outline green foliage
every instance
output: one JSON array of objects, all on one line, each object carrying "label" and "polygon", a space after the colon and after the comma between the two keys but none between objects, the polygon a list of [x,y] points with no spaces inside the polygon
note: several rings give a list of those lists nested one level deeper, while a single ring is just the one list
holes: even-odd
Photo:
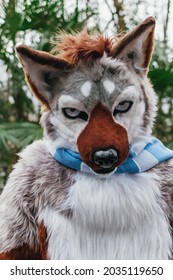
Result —
[{"label": "green foliage", "polygon": [[29,122],[31,117],[38,120],[39,118],[39,110],[35,108],[30,97],[30,93],[26,85],[23,72],[15,54],[15,46],[20,43],[24,44],[28,44],[40,50],[49,51],[51,47],[50,41],[54,39],[56,32],[60,29],[68,31],[81,29],[86,23],[89,18],[98,12],[92,9],[87,0],[85,9],[79,8],[78,1],[74,1],[73,8],[68,5],[70,10],[63,8],[69,1],[59,0],[18,0],[3,0],[0,4],[0,67],[4,67],[6,73],[0,79],[0,185],[5,182],[7,175],[11,169],[11,165],[16,161],[15,153],[35,139],[39,138],[42,134],[38,125]]},{"label": "green foliage", "polygon": [[[22,0],[18,1],[12,0],[7,1],[3,1],[1,8],[3,12],[0,15],[0,20],[1,24],[0,29],[0,59],[6,67],[6,72],[8,76],[8,81],[1,86],[0,95],[2,99],[2,94],[6,93],[4,105],[11,107],[8,101],[10,96],[12,96],[14,101],[13,106],[13,116],[14,120],[27,120],[30,112],[35,113],[31,99],[27,97],[24,76],[15,54],[15,46],[19,43],[27,43],[29,39],[29,44],[41,50],[45,50],[49,51],[51,47],[50,41],[53,39],[58,29],[68,30],[81,29],[86,22],[95,12],[90,9],[79,10],[78,3],[77,0],[73,11],[68,13],[64,8],[65,1],[61,0]],[[0,110],[0,119],[10,120],[10,116],[4,112],[3,107]]]},{"label": "green foliage", "polygon": [[42,130],[39,126],[39,125],[34,123],[28,122],[13,122],[9,123],[4,123],[0,124],[0,150],[10,151],[14,148],[19,150],[27,145],[37,139],[40,139],[42,135]]},{"label": "green foliage", "polygon": [[158,113],[157,120],[155,126],[155,131],[156,136],[162,140],[169,148],[173,149],[173,62],[168,62],[168,56],[165,52],[165,48],[163,46],[162,48],[156,43],[156,49],[153,58],[150,71],[149,76],[151,80],[158,97]]},{"label": "green foliage", "polygon": [[3,122],[5,123],[0,123],[0,149],[1,153],[0,154],[0,189],[2,185],[6,181],[8,173],[11,171],[12,165],[17,160],[17,156],[16,153],[17,153],[23,148],[34,141],[35,140],[40,139],[42,136],[42,131],[41,127],[37,124],[29,122],[14,122],[8,123],[10,122]]}]

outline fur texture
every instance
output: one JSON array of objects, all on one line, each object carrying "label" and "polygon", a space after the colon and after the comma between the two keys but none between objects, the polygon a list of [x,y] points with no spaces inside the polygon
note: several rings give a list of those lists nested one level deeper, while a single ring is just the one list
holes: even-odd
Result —
[{"label": "fur texture", "polygon": [[[10,176],[7,184],[1,196],[0,207],[0,237],[1,235],[0,244],[0,252],[9,251],[13,248],[17,248],[21,246],[21,244],[28,244],[29,248],[34,248],[38,252],[40,244],[39,245],[38,231],[39,227],[38,218],[39,213],[46,204],[50,205],[57,210],[67,196],[69,187],[73,184],[72,174],[75,173],[71,170],[67,169],[61,165],[57,164],[47,150],[43,142],[41,141],[37,141],[29,146],[19,155],[20,159]],[[63,212],[64,216],[69,216],[69,211]],[[17,179],[20,175],[20,180]]]},{"label": "fur texture", "polygon": [[49,238],[48,257],[51,259],[167,259],[171,252],[172,241],[170,236],[168,224],[162,207],[164,204],[161,197],[161,193],[156,184],[157,177],[147,173],[135,175],[121,175],[107,179],[98,179],[94,176],[90,176],[79,173],[75,175],[75,184],[71,186],[68,198],[62,206],[65,209],[71,208],[73,213],[72,219],[67,219],[49,206],[44,208],[39,217],[40,221],[43,221],[49,233]]},{"label": "fur texture", "polygon": [[[113,166],[114,168],[122,163],[127,158],[129,151],[129,145],[126,130],[120,125],[115,123],[110,112],[107,108],[100,104],[98,104],[94,109],[90,116],[90,120],[88,124],[81,133],[78,138],[77,143],[80,154],[84,162],[95,171],[100,169],[92,160],[92,156],[94,151],[107,147],[109,147],[117,149],[119,153],[119,157],[117,162]],[[104,119],[105,128],[103,131],[102,127],[102,122]]]},{"label": "fur texture", "polygon": [[[172,241],[169,232],[168,219],[172,220],[172,212],[170,208],[172,201],[172,184],[167,166],[173,169],[171,162],[159,165],[156,173],[154,168],[150,173],[132,175],[117,175],[116,181],[114,177],[107,179],[98,179],[94,176],[77,173],[58,164],[48,152],[42,141],[38,141],[28,147],[21,155],[20,163],[15,167],[23,170],[19,181],[15,176],[16,170],[11,173],[8,183],[1,197],[1,252],[8,252],[0,255],[6,259],[24,259],[31,258],[70,259],[112,259],[116,258],[123,259],[167,259],[171,254]],[[39,226],[43,222],[47,231],[47,241],[42,241],[38,238]],[[24,245],[21,249],[20,245],[26,242],[38,250],[36,254],[29,255],[27,250],[23,256]],[[48,250],[48,254],[39,255],[40,247]],[[22,205],[24,209],[18,209],[16,205]],[[30,184],[34,176],[34,186]],[[13,248],[18,248],[19,256]],[[31,158],[28,163],[28,154]],[[46,236],[44,232],[42,239]]]},{"label": "fur texture", "polygon": [[24,69],[26,79],[33,92],[44,106],[41,121],[44,131],[44,139],[29,145],[19,156],[19,160],[11,174],[0,198],[0,259],[131,259],[167,259],[172,258],[173,192],[173,161],[162,162],[147,172],[139,174],[120,174],[112,175],[108,172],[101,176],[81,173],[65,167],[56,162],[49,151],[53,151],[59,147],[69,148],[80,153],[84,160],[97,174],[99,167],[93,164],[91,155],[94,150],[112,148],[112,146],[119,151],[120,159],[113,168],[122,163],[128,155],[130,145],[138,142],[145,137],[150,137],[156,113],[156,96],[146,76],[153,49],[154,19],[150,17],[128,34],[121,38],[105,38],[101,35],[90,35],[86,32],[73,35],[62,34],[54,50],[55,55],[31,49],[25,46],[17,46],[17,53]]}]

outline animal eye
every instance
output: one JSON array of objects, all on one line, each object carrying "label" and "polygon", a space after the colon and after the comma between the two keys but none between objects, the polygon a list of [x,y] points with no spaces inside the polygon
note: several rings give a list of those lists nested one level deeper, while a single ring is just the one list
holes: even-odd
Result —
[{"label": "animal eye", "polygon": [[80,118],[86,121],[87,121],[88,117],[87,113],[86,113],[82,111],[77,110],[79,109],[71,108],[63,108],[62,110],[65,117],[70,118],[68,119],[73,119]]},{"label": "animal eye", "polygon": [[79,110],[72,108],[63,108],[63,112],[66,117],[73,118],[77,118],[79,116],[80,112]]},{"label": "animal eye", "polygon": [[115,108],[113,112],[114,117],[117,113],[126,113],[128,110],[129,112],[129,110],[133,104],[133,102],[131,101],[122,101],[124,102],[120,102]]}]

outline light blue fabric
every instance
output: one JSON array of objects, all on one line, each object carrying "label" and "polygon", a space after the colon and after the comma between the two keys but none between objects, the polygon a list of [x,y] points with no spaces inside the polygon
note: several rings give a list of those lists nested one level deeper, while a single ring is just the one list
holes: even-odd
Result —
[{"label": "light blue fabric", "polygon": [[[137,142],[133,145],[130,146],[130,150],[128,158],[115,170],[114,174],[121,173],[138,173],[146,171],[150,169],[159,163],[166,160],[173,158],[173,151],[167,148],[156,138],[153,137],[146,140],[145,139],[141,141]],[[92,169],[85,164],[82,160],[79,153],[65,148],[57,148],[53,156],[58,162],[70,168],[86,172],[93,173]],[[85,166],[85,168],[82,167]]]}]

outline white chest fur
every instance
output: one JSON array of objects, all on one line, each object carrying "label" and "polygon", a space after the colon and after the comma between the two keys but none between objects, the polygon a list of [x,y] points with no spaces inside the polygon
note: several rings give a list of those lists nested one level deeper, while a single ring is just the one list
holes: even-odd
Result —
[{"label": "white chest fur", "polygon": [[120,174],[108,179],[99,179],[96,177],[78,173],[75,177],[75,183],[70,189],[68,198],[62,207],[65,209],[72,209],[73,213],[73,217],[68,219],[47,205],[40,214],[39,221],[43,220],[47,230],[49,239],[48,250],[48,255],[50,259],[167,259],[170,254],[170,250],[172,243],[169,231],[169,225],[160,204],[161,195],[155,180],[153,179],[153,175],[146,173],[132,175]]}]

